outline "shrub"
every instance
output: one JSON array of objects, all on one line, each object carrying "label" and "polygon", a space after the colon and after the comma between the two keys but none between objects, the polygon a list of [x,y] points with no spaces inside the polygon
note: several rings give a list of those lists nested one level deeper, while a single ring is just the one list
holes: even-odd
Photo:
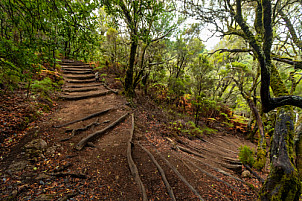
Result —
[{"label": "shrub", "polygon": [[253,166],[254,162],[255,162],[254,157],[254,151],[249,147],[245,145],[239,148],[239,158],[242,163],[245,164],[252,166]]}]

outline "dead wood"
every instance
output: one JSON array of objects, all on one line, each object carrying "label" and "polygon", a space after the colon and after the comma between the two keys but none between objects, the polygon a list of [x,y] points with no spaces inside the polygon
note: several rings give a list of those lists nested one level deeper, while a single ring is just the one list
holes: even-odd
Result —
[{"label": "dead wood", "polygon": [[162,161],[163,159],[166,163],[174,172],[187,186],[189,188],[190,188],[193,193],[202,201],[204,201],[204,200],[194,187],[185,179],[173,165],[163,156],[161,155],[163,154],[158,153],[160,152],[156,150],[158,155],[162,158]]},{"label": "dead wood", "polygon": [[71,136],[67,138],[61,140],[61,141],[65,141],[69,140],[76,135],[80,134],[80,133],[96,126],[100,125],[100,123],[98,123],[98,119],[99,120],[98,118],[96,121],[88,125],[83,128],[74,129],[70,130],[66,130],[65,132],[70,132],[71,130]]},{"label": "dead wood", "polygon": [[71,92],[80,92],[95,91],[99,89],[100,88],[95,87],[93,88],[78,88],[73,90],[67,89],[62,90],[65,92],[73,93]]},{"label": "dead wood", "polygon": [[92,140],[98,136],[103,134],[109,130],[113,129],[116,126],[124,120],[126,119],[126,118],[129,114],[130,113],[126,113],[114,122],[108,126],[101,130],[91,134],[84,138],[77,144],[75,148],[78,150],[81,150],[86,144],[88,142]]},{"label": "dead wood", "polygon": [[118,91],[111,89],[107,84],[103,83],[103,85],[106,89],[111,91],[116,94],[118,94]]},{"label": "dead wood", "polygon": [[264,183],[264,179],[259,176],[256,172],[251,169],[249,165],[245,164],[243,164],[245,168],[247,168],[259,181],[263,184]]},{"label": "dead wood", "polygon": [[48,175],[58,177],[65,177],[69,176],[73,178],[77,178],[86,179],[87,177],[86,175],[82,174],[73,173],[67,172],[61,172],[57,173],[48,173]]},{"label": "dead wood", "polygon": [[108,91],[101,92],[92,94],[84,95],[80,96],[76,96],[62,95],[60,98],[67,100],[79,100],[87,98],[97,97],[106,95],[112,93],[112,92],[108,90]]},{"label": "dead wood", "polygon": [[72,121],[58,126],[54,126],[55,128],[59,128],[72,124],[82,121],[83,121],[99,116],[104,114],[108,112],[114,108],[110,108],[93,114],[87,116],[83,118]]},{"label": "dead wood", "polygon": [[137,167],[134,162],[132,156],[132,151],[131,149],[133,145],[133,141],[132,141],[134,133],[134,114],[131,115],[132,123],[132,124],[130,132],[130,137],[127,146],[127,157],[128,163],[131,173],[135,180],[137,184],[138,184],[141,191],[143,197],[143,201],[147,201],[148,200],[145,188],[140,178]]},{"label": "dead wood", "polygon": [[164,183],[171,198],[171,199],[176,201],[176,200],[173,190],[168,181],[164,172],[164,171],[158,163],[155,158],[149,150],[144,147],[138,142],[138,144],[149,156],[153,162],[156,166],[160,173]]}]

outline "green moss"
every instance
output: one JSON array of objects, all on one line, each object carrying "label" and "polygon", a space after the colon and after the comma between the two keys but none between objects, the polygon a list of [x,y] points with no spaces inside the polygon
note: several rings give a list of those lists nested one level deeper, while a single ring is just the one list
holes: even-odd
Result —
[{"label": "green moss", "polygon": [[261,170],[265,167],[266,161],[266,150],[262,148],[258,148],[257,151],[257,155],[256,160],[253,167],[257,169],[257,170]]}]

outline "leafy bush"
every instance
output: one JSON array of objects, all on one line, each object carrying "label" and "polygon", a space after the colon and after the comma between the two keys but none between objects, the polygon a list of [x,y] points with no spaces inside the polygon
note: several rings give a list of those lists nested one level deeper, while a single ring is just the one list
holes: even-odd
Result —
[{"label": "leafy bush", "polygon": [[249,164],[247,165],[253,166],[254,162],[255,162],[254,155],[254,151],[249,147],[245,145],[239,148],[239,157],[240,161],[244,164]]},{"label": "leafy bush", "polygon": [[40,81],[36,80],[35,80],[31,86],[33,92],[37,92],[41,93],[42,96],[44,96],[48,97],[50,94],[50,92],[54,91],[57,87],[58,89],[58,84],[53,82],[49,77],[47,77]]}]

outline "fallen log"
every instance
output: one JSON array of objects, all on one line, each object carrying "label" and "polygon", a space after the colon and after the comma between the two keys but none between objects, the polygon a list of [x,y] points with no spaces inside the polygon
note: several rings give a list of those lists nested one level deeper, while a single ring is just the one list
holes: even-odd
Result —
[{"label": "fallen log", "polygon": [[163,159],[166,163],[174,172],[187,186],[187,187],[191,189],[191,190],[198,198],[199,199],[202,201],[204,201],[204,200],[194,187],[185,179],[173,165],[163,156],[159,153],[160,152],[156,150],[158,155],[162,158],[162,161]]},{"label": "fallen log", "polygon": [[59,128],[72,124],[82,121],[90,119],[94,117],[96,117],[104,114],[108,112],[114,108],[110,108],[93,114],[87,116],[83,118],[72,121],[58,126],[54,126],[52,127]]},{"label": "fallen log", "polygon": [[97,97],[106,95],[112,93],[112,92],[108,90],[109,91],[106,91],[98,93],[91,94],[79,96],[72,96],[66,95],[62,95],[60,98],[67,100],[79,100],[87,98]]},{"label": "fallen log", "polygon": [[103,134],[109,130],[114,128],[116,126],[121,122],[126,119],[126,118],[129,114],[130,113],[126,113],[114,122],[105,128],[99,131],[95,131],[97,132],[91,134],[84,138],[77,144],[75,148],[78,150],[84,149],[83,148],[87,143],[88,142],[92,140],[98,136]]},{"label": "fallen log", "polygon": [[148,200],[145,188],[140,178],[137,167],[134,162],[132,157],[132,153],[131,149],[133,145],[132,138],[133,140],[134,130],[134,114],[131,115],[132,123],[132,124],[130,132],[130,137],[127,146],[127,157],[128,163],[131,173],[135,180],[137,184],[138,184],[141,191],[143,197],[143,201],[147,201]]},{"label": "fallen log", "polygon": [[173,201],[177,201],[176,200],[173,190],[168,181],[164,172],[164,171],[158,163],[155,158],[149,150],[144,147],[138,142],[138,144],[149,156],[153,162],[156,166],[160,173],[164,183],[170,196]]}]

